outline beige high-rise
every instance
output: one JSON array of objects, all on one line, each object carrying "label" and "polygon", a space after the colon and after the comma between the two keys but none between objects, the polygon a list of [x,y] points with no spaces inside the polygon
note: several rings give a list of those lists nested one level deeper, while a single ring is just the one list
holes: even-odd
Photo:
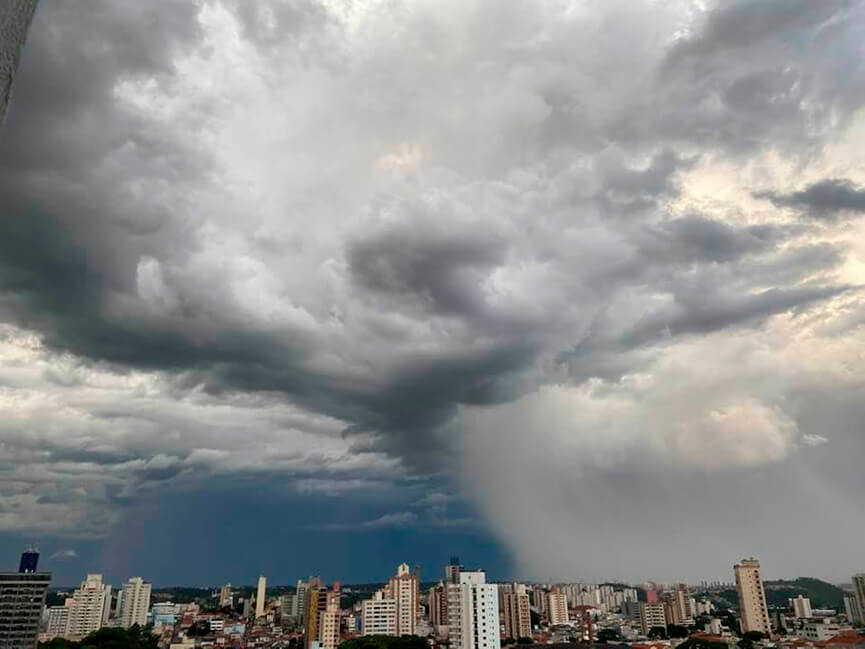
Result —
[{"label": "beige high-rise", "polygon": [[734,566],[735,579],[739,598],[742,629],[743,633],[755,631],[770,634],[771,630],[764,588],[760,570],[760,564],[758,560],[751,558],[743,560]]},{"label": "beige high-rise", "polygon": [[408,564],[404,563],[398,566],[396,576],[390,578],[387,590],[390,596],[396,603],[397,629],[397,635],[415,635],[419,608],[419,582],[418,575],[410,571]]},{"label": "beige high-rise", "polygon": [[265,614],[266,596],[266,577],[260,576],[258,581],[256,598],[255,619],[262,618]]},{"label": "beige high-rise", "polygon": [[120,625],[124,628],[129,628],[136,624],[143,628],[147,622],[147,615],[150,609],[151,589],[151,584],[144,582],[141,577],[133,577],[122,587],[120,603]]},{"label": "beige high-rise", "polygon": [[107,608],[106,601],[110,602],[110,587],[102,583],[102,575],[96,574],[88,574],[85,581],[66,599],[65,604],[68,609],[68,622],[66,639],[79,640],[102,627],[104,612]]},{"label": "beige high-rise", "polygon": [[531,637],[531,626],[529,597],[526,587],[522,584],[516,584],[510,589],[500,591],[500,615],[502,619],[503,631],[503,637],[516,640],[522,637]]},{"label": "beige high-rise", "polygon": [[568,624],[568,605],[566,596],[560,587],[554,586],[547,595],[547,614],[550,625]]}]

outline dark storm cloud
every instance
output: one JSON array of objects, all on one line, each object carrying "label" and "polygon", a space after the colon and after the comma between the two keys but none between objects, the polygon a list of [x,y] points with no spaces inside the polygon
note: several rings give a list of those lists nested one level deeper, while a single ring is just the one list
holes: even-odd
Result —
[{"label": "dark storm cloud", "polygon": [[493,233],[477,228],[462,230],[431,228],[418,228],[414,223],[392,229],[353,244],[348,249],[349,269],[355,279],[362,287],[376,292],[416,298],[432,312],[468,316],[474,315],[483,301],[480,285],[492,268],[502,262],[507,252],[506,243]]},{"label": "dark storm cloud", "polygon": [[[0,385],[26,394],[4,418],[0,505],[14,512],[9,529],[106,529],[118,511],[180,491],[206,496],[221,481],[335,495],[398,488],[466,470],[466,495],[479,497],[502,531],[513,525],[520,512],[493,502],[508,489],[484,489],[517,466],[552,491],[568,491],[582,479],[572,468],[600,456],[614,495],[616,513],[628,516],[629,467],[644,461],[626,449],[653,440],[684,466],[663,466],[691,492],[706,486],[689,471],[720,454],[725,465],[751,467],[792,457],[805,434],[822,435],[813,420],[786,412],[785,386],[816,371],[806,362],[817,348],[833,359],[850,357],[848,331],[830,344],[815,334],[838,312],[853,312],[857,290],[845,264],[858,253],[832,221],[790,223],[776,209],[753,212],[752,187],[776,186],[771,152],[786,164],[822,164],[824,144],[843,131],[864,95],[851,69],[861,46],[862,2],[724,2],[696,14],[665,3],[599,2],[584,14],[564,15],[556,2],[527,9],[495,2],[358,6],[344,14],[320,3],[234,2],[156,4],[104,0],[84,14],[50,1],[37,16],[7,126],[0,134],[0,319],[19,327],[0,343],[13,362],[0,364]],[[819,215],[863,212],[860,187],[834,179],[768,199]],[[487,451],[461,464],[461,445],[489,433]],[[526,503],[539,518],[561,516],[528,487]],[[373,520],[411,510],[395,502],[358,520]],[[472,415],[499,411],[508,417],[473,428]],[[625,449],[612,461],[583,438]],[[543,402],[549,390],[565,392],[562,401]]]},{"label": "dark storm cloud", "polygon": [[820,181],[812,184],[801,190],[788,194],[765,192],[755,194],[759,198],[766,198],[779,207],[789,207],[797,209],[817,219],[834,220],[845,214],[852,215],[865,212],[865,189],[856,186],[848,179],[833,178]]}]

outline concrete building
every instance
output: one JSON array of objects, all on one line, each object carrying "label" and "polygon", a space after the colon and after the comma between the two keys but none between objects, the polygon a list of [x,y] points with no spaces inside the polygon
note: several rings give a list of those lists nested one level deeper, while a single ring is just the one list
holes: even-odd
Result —
[{"label": "concrete building", "polygon": [[547,601],[547,617],[550,625],[556,625],[567,624],[569,620],[568,615],[568,603],[566,595],[559,586],[555,586],[548,592],[546,597]]},{"label": "concrete building", "polygon": [[66,605],[69,609],[69,620],[66,638],[73,640],[79,640],[102,627],[105,620],[106,613],[110,610],[111,590],[110,585],[103,584],[101,574],[88,574],[86,578],[66,601]]},{"label": "concrete building", "polygon": [[324,610],[319,612],[319,631],[318,646],[322,649],[337,649],[340,642],[341,612],[340,599],[341,594],[339,582],[335,582],[331,591],[326,593]]},{"label": "concrete building", "polygon": [[255,619],[258,619],[264,616],[265,612],[266,598],[266,577],[260,575],[258,582],[256,597]]},{"label": "concrete building", "polygon": [[844,599],[845,613],[848,621],[852,624],[858,624],[864,622],[861,608],[860,609],[855,596],[845,596]]},{"label": "concrete building", "polygon": [[121,627],[129,628],[136,624],[141,627],[147,626],[147,615],[150,607],[151,591],[151,584],[144,582],[141,577],[133,577],[123,586],[120,596],[120,605],[119,622]]},{"label": "concrete building", "polygon": [[526,587],[522,584],[514,584],[512,588],[499,593],[500,601],[500,613],[502,624],[502,637],[516,640],[522,637],[531,637],[531,625],[529,596]]},{"label": "concrete building", "polygon": [[311,578],[307,584],[306,593],[304,628],[304,645],[305,649],[312,649],[319,646],[319,639],[321,628],[321,621],[327,605],[327,589],[321,585],[320,579],[315,578]]},{"label": "concrete building", "polygon": [[760,632],[770,635],[771,629],[763,582],[760,571],[760,564],[758,560],[752,558],[743,560],[734,566],[735,580],[739,598],[742,632]]},{"label": "concrete building", "polygon": [[232,604],[232,599],[231,584],[229,583],[221,587],[220,591],[219,600],[219,607],[230,607]]},{"label": "concrete building", "polygon": [[642,634],[646,636],[653,627],[666,627],[665,607],[662,602],[639,602],[640,625]]},{"label": "concrete building", "polygon": [[361,635],[386,635],[393,636],[397,635],[397,603],[385,590],[378,590],[372,598],[363,602],[361,609]]},{"label": "concrete building", "polygon": [[807,640],[823,642],[828,640],[838,635],[841,630],[841,626],[834,621],[826,620],[817,620],[805,624],[802,629],[802,634]]},{"label": "concrete building", "polygon": [[447,627],[447,595],[445,585],[442,581],[435,586],[431,587],[428,595],[429,619],[435,633],[442,636]]},{"label": "concrete building", "polygon": [[44,634],[46,641],[56,637],[65,637],[67,632],[69,616],[69,609],[65,606],[51,606],[46,609],[45,620],[45,629]]},{"label": "concrete building", "polygon": [[860,573],[852,576],[852,583],[854,591],[854,597],[858,611],[858,618],[859,622],[865,621],[865,573]]},{"label": "concrete building", "polygon": [[691,624],[695,616],[694,601],[691,597],[687,584],[679,583],[675,593],[679,619],[680,623]]},{"label": "concrete building", "polygon": [[458,557],[453,556],[445,569],[445,583],[448,584],[459,585],[460,581],[459,576],[463,566],[461,565]]},{"label": "concrete building", "polygon": [[448,584],[448,628],[450,649],[500,649],[500,630],[498,590],[494,584],[486,584],[485,573],[481,571],[461,571],[459,576],[460,584]]},{"label": "concrete building", "polygon": [[810,599],[806,598],[800,595],[795,598],[790,600],[790,604],[794,615],[797,619],[808,619],[812,617],[812,609]]},{"label": "concrete building", "polygon": [[390,578],[387,588],[389,595],[396,603],[397,628],[396,635],[415,635],[420,604],[419,595],[419,582],[418,575],[410,571],[408,564],[404,563],[398,566],[396,576]]},{"label": "concrete building", "polygon": [[38,553],[33,557],[33,551],[28,551],[29,557],[22,556],[21,572],[0,572],[0,646],[4,649],[35,649],[48,587],[51,579],[50,573],[38,572]]}]

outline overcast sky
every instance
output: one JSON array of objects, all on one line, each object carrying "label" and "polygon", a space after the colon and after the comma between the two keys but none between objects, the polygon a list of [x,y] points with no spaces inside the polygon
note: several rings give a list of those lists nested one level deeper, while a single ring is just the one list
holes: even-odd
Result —
[{"label": "overcast sky", "polygon": [[534,579],[731,579],[734,561],[755,554],[769,577],[811,575],[840,581],[865,568],[865,299],[865,2],[854,0],[537,0],[163,0],[41,0],[23,52],[0,143],[0,549],[11,567],[25,541],[39,542],[56,582],[70,584],[97,570],[115,581],[139,574],[158,583],[252,583],[261,571],[282,584],[311,573],[351,581],[384,579],[398,562],[418,563],[430,579],[452,553],[498,577]]}]

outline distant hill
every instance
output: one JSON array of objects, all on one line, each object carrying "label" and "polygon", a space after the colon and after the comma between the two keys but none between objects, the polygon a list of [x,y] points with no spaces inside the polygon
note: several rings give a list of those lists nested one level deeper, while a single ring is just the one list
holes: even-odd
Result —
[{"label": "distant hill", "polygon": [[834,608],[843,610],[843,599],[847,592],[835,585],[812,577],[800,577],[790,581],[767,581],[765,585],[768,603],[776,605],[786,605],[788,599],[797,597],[800,593],[804,597],[809,598],[814,608]]},{"label": "distant hill", "polygon": [[[768,606],[788,606],[788,600],[800,595],[810,599],[813,608],[831,608],[843,610],[843,599],[848,593],[836,585],[812,577],[800,577],[793,580],[777,580],[764,582]],[[738,596],[735,590],[725,590],[716,595],[735,605],[738,605]]]}]

